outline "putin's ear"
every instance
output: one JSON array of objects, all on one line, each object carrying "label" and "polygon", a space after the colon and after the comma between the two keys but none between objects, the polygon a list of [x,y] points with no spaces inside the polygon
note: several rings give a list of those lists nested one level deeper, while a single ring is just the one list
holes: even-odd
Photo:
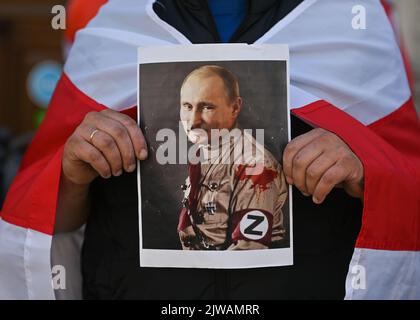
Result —
[{"label": "putin's ear", "polygon": [[242,101],[241,97],[237,97],[234,102],[232,106],[233,106],[233,111],[232,115],[236,118],[239,114],[241,110],[242,106]]}]

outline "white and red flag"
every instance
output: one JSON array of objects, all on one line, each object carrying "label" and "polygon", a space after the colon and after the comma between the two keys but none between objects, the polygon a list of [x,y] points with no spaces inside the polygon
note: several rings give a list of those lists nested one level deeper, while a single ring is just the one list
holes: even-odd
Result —
[{"label": "white and red flag", "polygon": [[[383,6],[380,0],[359,1],[345,0],[305,0],[256,42],[256,44],[287,43],[290,48],[291,105],[293,114],[314,126],[321,127],[340,136],[361,159],[365,170],[365,186],[362,225],[348,272],[346,287],[346,299],[420,299],[420,124],[414,108],[403,60],[396,38]],[[79,31],[52,100],[45,120],[25,156],[18,175],[10,189],[1,213],[0,226],[0,298],[23,299],[54,299],[54,292],[51,283],[51,249],[64,143],[88,112],[110,108],[135,116],[137,91],[137,48],[141,46],[191,44],[182,34],[160,19],[152,10],[153,1],[139,0],[111,0],[101,8],[98,14],[85,29]],[[365,9],[367,25],[366,29],[353,29],[352,24],[352,7],[362,4]]]}]

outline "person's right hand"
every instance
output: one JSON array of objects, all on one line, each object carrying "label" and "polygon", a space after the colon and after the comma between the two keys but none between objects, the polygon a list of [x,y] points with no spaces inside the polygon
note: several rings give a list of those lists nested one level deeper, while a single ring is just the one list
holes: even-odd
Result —
[{"label": "person's right hand", "polygon": [[87,114],[82,122],[76,129],[74,133],[70,136],[65,145],[62,161],[62,170],[66,178],[75,184],[82,185],[90,184],[96,177],[100,176],[106,179],[112,176],[120,176],[124,170],[127,172],[133,172],[136,167],[137,159],[144,160],[147,156],[147,146],[143,135],[139,127],[135,121],[128,116],[113,110],[109,109],[99,112],[91,112]]}]

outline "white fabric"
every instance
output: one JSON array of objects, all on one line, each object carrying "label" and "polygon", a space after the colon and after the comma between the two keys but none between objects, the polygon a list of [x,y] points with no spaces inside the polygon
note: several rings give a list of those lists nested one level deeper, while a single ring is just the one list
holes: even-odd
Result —
[{"label": "white fabric", "polygon": [[[84,227],[75,232],[51,236],[29,229],[16,226],[0,219],[0,300],[19,300],[34,299],[38,300],[63,299],[82,299],[80,264],[80,252],[83,239]],[[53,266],[58,266],[65,269],[64,279],[66,287],[53,290],[52,279]]]},{"label": "white fabric", "polygon": [[51,274],[50,257],[51,237],[42,233],[28,229],[19,227],[0,219],[0,300],[9,299],[54,299]]},{"label": "white fabric", "polygon": [[[65,72],[76,86],[85,94],[99,103],[116,110],[122,110],[135,106],[137,102],[137,48],[141,46],[163,45],[178,44],[181,37],[176,38],[167,31],[168,27],[174,29],[162,21],[160,25],[156,23],[156,19],[146,7],[152,5],[145,0],[113,0],[102,6],[98,14],[87,27],[76,34],[76,39],[64,68]],[[185,43],[189,40],[184,39]]]},{"label": "white fabric", "polygon": [[296,86],[291,84],[290,87],[290,105],[291,105],[293,109],[303,107],[308,105],[316,101],[320,100],[319,98],[303,90]]},{"label": "white fabric", "polygon": [[[401,55],[391,27],[379,0],[362,1],[356,0],[306,0],[255,43],[284,43],[290,45],[290,75],[292,87],[291,108],[303,106],[302,102],[311,102],[322,99],[332,103],[365,124],[369,124],[389,114],[409,99],[411,93],[407,81]],[[136,104],[136,92],[137,88],[136,75],[137,70],[136,49],[140,46],[179,44],[191,44],[185,37],[172,27],[158,18],[151,7],[153,1],[139,0],[114,0],[102,7],[98,16],[83,30],[78,33],[76,42],[65,67],[65,72],[81,91],[105,106],[118,110],[130,108]],[[363,30],[353,30],[352,25],[352,7],[361,4],[366,8],[367,29]]]},{"label": "white fabric", "polygon": [[[408,100],[411,95],[399,47],[395,40],[394,33],[382,6],[379,0],[362,1],[358,0],[317,0],[290,23],[281,28],[275,27],[265,36],[257,42],[276,43],[288,43],[290,47],[290,64],[291,84],[319,98],[327,101],[351,115],[364,124],[369,124],[387,115],[399,107]],[[363,30],[353,30],[352,25],[352,8],[357,5],[363,5],[366,9],[367,28]]]},{"label": "white fabric", "polygon": [[420,260],[420,251],[395,251],[364,249],[356,248],[350,265],[346,282],[346,299],[356,299],[405,300],[420,299],[420,287],[412,284],[420,283],[420,274],[419,270]]}]

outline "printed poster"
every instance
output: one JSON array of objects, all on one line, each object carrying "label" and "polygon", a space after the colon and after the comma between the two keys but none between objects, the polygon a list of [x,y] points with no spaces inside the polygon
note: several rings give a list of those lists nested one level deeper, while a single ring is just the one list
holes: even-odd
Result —
[{"label": "printed poster", "polygon": [[139,48],[138,91],[138,120],[149,147],[149,158],[141,163],[138,170],[140,267],[229,268],[248,268],[293,265],[293,241],[291,187],[287,185],[282,169],[282,152],[290,138],[288,47],[283,45],[208,44],[202,45],[147,47]]}]

